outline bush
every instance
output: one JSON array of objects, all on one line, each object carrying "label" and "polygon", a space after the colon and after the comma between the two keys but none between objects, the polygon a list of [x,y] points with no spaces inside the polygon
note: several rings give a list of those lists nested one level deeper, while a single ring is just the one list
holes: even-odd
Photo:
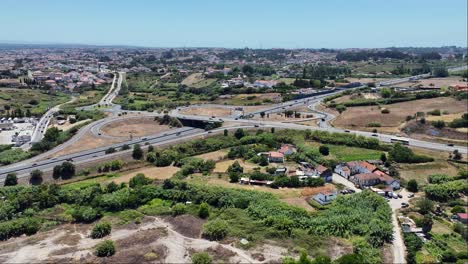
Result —
[{"label": "bush", "polygon": [[80,222],[89,223],[94,221],[100,217],[101,216],[99,212],[99,211],[92,207],[88,206],[78,206],[74,208],[73,207],[72,213],[71,213],[76,222]]},{"label": "bush", "polygon": [[186,205],[181,203],[178,203],[174,205],[171,210],[172,211],[172,215],[175,216],[181,215],[186,213],[187,211]]},{"label": "bush", "polygon": [[381,110],[381,113],[384,114],[389,114],[390,112],[390,110],[386,108],[385,108]]},{"label": "bush", "polygon": [[219,219],[215,219],[204,224],[203,227],[203,236],[210,240],[221,240],[225,238],[228,232],[228,226],[226,221],[224,220]]},{"label": "bush", "polygon": [[111,232],[111,224],[107,222],[103,222],[95,225],[92,230],[91,235],[92,238],[95,239],[104,237],[110,234]]},{"label": "bush", "polygon": [[441,129],[445,127],[445,122],[441,120],[436,120],[438,121],[432,121],[431,124],[433,126],[436,128]]},{"label": "bush", "polygon": [[134,188],[138,186],[141,186],[150,184],[152,181],[152,180],[148,178],[142,173],[138,173],[137,175],[131,178],[129,182],[129,186],[130,188]]},{"label": "bush", "polygon": [[109,154],[117,152],[115,151],[117,150],[113,147],[109,147],[111,148],[106,149],[105,154]]},{"label": "bush", "polygon": [[198,214],[199,217],[203,219],[207,218],[209,215],[209,205],[206,203],[201,203],[199,207]]},{"label": "bush", "polygon": [[460,193],[468,193],[468,185],[465,180],[454,180],[456,181],[451,181],[439,184],[430,184],[426,186],[424,190],[426,194],[426,196],[433,200],[444,202],[456,199],[460,197]]},{"label": "bush", "polygon": [[381,127],[381,124],[377,122],[370,122],[372,123],[368,123],[367,126],[368,127]]},{"label": "bush", "polygon": [[114,255],[116,251],[115,247],[115,243],[111,240],[106,240],[98,244],[97,245],[95,251],[95,255],[99,257],[108,257]]},{"label": "bush", "polygon": [[451,211],[452,214],[463,213],[467,212],[466,211],[464,207],[459,205],[458,205],[454,207],[453,207]]},{"label": "bush", "polygon": [[441,112],[440,109],[435,109],[427,113],[430,115],[437,116],[441,116]]},{"label": "bush", "polygon": [[415,261],[416,253],[422,248],[423,244],[422,240],[414,234],[412,233],[403,233],[404,242],[407,249],[407,254],[406,259],[408,263],[415,263]]},{"label": "bush", "polygon": [[191,259],[193,264],[210,264],[212,263],[212,259],[209,254],[205,252],[200,252],[202,253],[196,253],[192,255]]}]

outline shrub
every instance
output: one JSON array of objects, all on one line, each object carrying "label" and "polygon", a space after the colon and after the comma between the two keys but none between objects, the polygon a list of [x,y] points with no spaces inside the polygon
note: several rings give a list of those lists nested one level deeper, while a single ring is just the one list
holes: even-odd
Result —
[{"label": "shrub", "polygon": [[99,257],[108,257],[114,255],[116,251],[115,247],[115,243],[111,240],[106,240],[98,244],[97,245],[95,251],[95,255]]},{"label": "shrub", "polygon": [[202,253],[196,253],[192,255],[191,259],[193,264],[210,264],[212,263],[212,259],[209,254],[205,252],[200,252]]},{"label": "shrub", "polygon": [[150,184],[152,181],[152,180],[148,178],[142,173],[138,173],[138,174],[130,179],[129,183],[129,187],[134,188],[138,186],[141,186]]},{"label": "shrub", "polygon": [[390,112],[390,110],[386,108],[385,108],[381,110],[381,113],[384,114],[389,114]]},{"label": "shrub", "polygon": [[381,124],[377,122],[370,122],[372,123],[368,123],[367,126],[368,127],[381,127]]},{"label": "shrub", "polygon": [[454,207],[453,207],[451,211],[452,214],[463,213],[467,212],[466,211],[464,207],[459,205],[458,205]]},{"label": "shrub", "polygon": [[185,204],[179,203],[178,203],[174,205],[171,210],[172,211],[172,215],[175,216],[181,215],[186,213],[187,209]]},{"label": "shrub", "polygon": [[226,220],[216,219],[203,224],[203,234],[207,239],[212,240],[221,240],[225,238],[228,232],[228,226]]},{"label": "shrub", "polygon": [[115,151],[117,150],[113,147],[109,147],[111,148],[106,149],[105,154],[109,154],[117,152]]},{"label": "shrub", "polygon": [[199,207],[198,214],[199,217],[204,219],[208,217],[209,215],[209,205],[206,203],[201,203]]},{"label": "shrub", "polygon": [[75,220],[77,222],[83,222],[87,223],[92,222],[99,218],[101,216],[100,215],[99,211],[92,207],[88,206],[78,206],[72,209],[72,216]]},{"label": "shrub", "polygon": [[414,154],[412,150],[398,143],[393,146],[393,147],[389,154],[392,159],[397,162],[402,163],[417,163],[432,162],[434,159],[430,157],[419,155]]},{"label": "shrub", "polygon": [[91,233],[91,237],[94,239],[105,237],[111,233],[111,224],[107,222],[103,222],[101,223],[97,223],[93,228]]},{"label": "shrub", "polygon": [[428,112],[429,115],[438,116],[442,115],[441,114],[441,113],[440,109],[435,109],[433,110]]},{"label": "shrub", "polygon": [[433,126],[436,128],[441,129],[445,127],[445,122],[441,120],[436,120],[438,121],[432,121],[431,124]]}]

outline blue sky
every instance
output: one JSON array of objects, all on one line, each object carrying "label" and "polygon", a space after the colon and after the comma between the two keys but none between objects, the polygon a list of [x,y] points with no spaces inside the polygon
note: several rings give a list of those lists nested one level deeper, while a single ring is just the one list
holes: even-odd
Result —
[{"label": "blue sky", "polygon": [[130,45],[164,47],[230,47],[273,48],[277,47],[290,48],[332,48],[410,46],[437,46],[448,45],[467,46],[467,0],[281,0],[132,0],[39,0],[2,0],[0,6],[1,11],[0,22],[1,27],[0,41],[8,41],[34,43],[65,43]]}]

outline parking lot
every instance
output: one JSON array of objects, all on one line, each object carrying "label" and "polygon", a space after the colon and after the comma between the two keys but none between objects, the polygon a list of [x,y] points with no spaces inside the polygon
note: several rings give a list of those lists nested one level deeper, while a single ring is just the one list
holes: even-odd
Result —
[{"label": "parking lot", "polygon": [[14,142],[12,142],[12,136],[16,134],[14,133],[19,133],[19,135],[28,135],[26,134],[32,135],[34,129],[34,125],[31,123],[15,123],[14,125],[14,129],[10,130],[4,130],[0,131],[0,145],[7,144],[14,144]]}]

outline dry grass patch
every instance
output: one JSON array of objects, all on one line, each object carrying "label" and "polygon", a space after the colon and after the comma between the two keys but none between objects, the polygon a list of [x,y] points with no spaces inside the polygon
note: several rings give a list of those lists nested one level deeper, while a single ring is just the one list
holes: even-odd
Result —
[{"label": "dry grass patch", "polygon": [[418,112],[428,112],[437,109],[451,113],[462,113],[466,111],[466,100],[459,101],[453,98],[447,97],[443,97],[439,98],[425,99],[387,105],[384,107],[390,110],[390,114],[382,114],[378,106],[350,107],[333,121],[333,124],[338,127],[342,127],[365,130],[371,130],[373,129],[366,126],[371,122],[378,123],[383,127],[377,128],[380,132],[385,127],[394,128],[398,128],[405,120],[407,116],[411,116]]},{"label": "dry grass patch", "polygon": [[203,225],[206,221],[202,219],[192,216],[192,215],[185,214],[180,216],[172,217],[168,217],[164,219],[166,221],[170,223],[174,229],[175,230],[179,233],[187,237],[194,238],[200,238],[202,231],[202,227]]},{"label": "dry grass patch", "polygon": [[233,111],[233,109],[221,107],[209,106],[192,106],[190,107],[185,109],[181,111],[182,114],[193,115],[210,116],[214,116],[219,117],[231,115]]},{"label": "dry grass patch", "polygon": [[146,177],[153,179],[162,180],[170,178],[177,172],[181,169],[179,168],[174,166],[160,167],[148,166],[150,167],[144,167],[134,170],[125,172],[119,177],[111,180],[118,184],[124,182],[129,182],[131,178],[132,178],[139,173],[143,173]]},{"label": "dry grass patch", "polygon": [[96,137],[89,132],[88,132],[76,142],[70,145],[62,150],[57,152],[50,156],[61,156],[82,151],[87,150],[93,149],[104,146],[110,145],[128,140],[124,138],[120,139],[113,139],[98,137]]},{"label": "dry grass patch", "polygon": [[238,161],[240,165],[244,168],[244,172],[250,172],[259,165],[251,163],[247,162],[242,159],[236,159],[234,160],[227,160],[221,161],[216,163],[216,166],[214,170],[212,171],[215,173],[225,173],[229,166],[233,164],[236,161]]},{"label": "dry grass patch", "polygon": [[226,150],[217,150],[219,151],[215,151],[195,156],[195,158],[200,158],[206,160],[214,160],[216,161],[221,160],[227,155],[228,151]]}]

